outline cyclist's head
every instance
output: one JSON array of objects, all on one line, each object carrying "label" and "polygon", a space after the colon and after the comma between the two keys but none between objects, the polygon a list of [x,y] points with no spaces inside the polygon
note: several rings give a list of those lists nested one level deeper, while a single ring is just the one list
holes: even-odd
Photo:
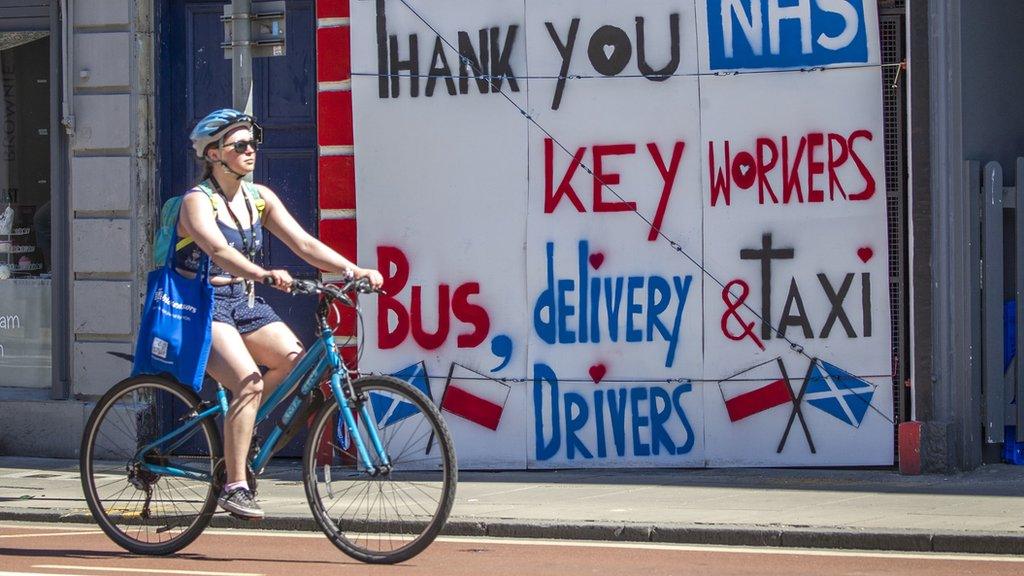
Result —
[{"label": "cyclist's head", "polygon": [[206,152],[212,144],[220,144],[225,136],[233,129],[244,126],[249,128],[252,133],[252,137],[258,142],[262,143],[262,128],[252,117],[242,112],[232,109],[220,109],[212,112],[198,122],[192,131],[190,137],[194,151],[199,158],[205,158]]},{"label": "cyclist's head", "polygon": [[[229,172],[241,179],[244,175],[226,164],[222,157],[225,140],[228,136],[243,128],[251,133],[245,138],[261,144],[263,135],[261,126],[250,116],[242,112],[232,109],[220,109],[212,112],[198,122],[190,135],[193,149],[197,157],[203,160],[206,165],[204,174],[204,178],[209,176],[212,170],[212,163],[217,163],[221,165]],[[222,152],[217,158],[212,158],[208,152],[215,147]]]}]

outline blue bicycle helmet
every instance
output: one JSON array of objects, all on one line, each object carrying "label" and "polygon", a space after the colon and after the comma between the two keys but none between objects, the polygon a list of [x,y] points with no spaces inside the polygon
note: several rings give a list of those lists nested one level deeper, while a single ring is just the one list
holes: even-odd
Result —
[{"label": "blue bicycle helmet", "polygon": [[263,130],[250,115],[233,109],[220,109],[212,112],[198,122],[189,136],[194,150],[198,158],[203,158],[205,150],[211,143],[218,142],[230,129],[240,126],[249,126],[255,140],[261,144],[263,140]]}]

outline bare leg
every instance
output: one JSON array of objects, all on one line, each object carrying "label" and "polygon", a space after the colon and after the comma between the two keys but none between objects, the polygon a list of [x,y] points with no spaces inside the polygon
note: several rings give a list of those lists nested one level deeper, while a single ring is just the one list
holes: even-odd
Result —
[{"label": "bare leg", "polygon": [[246,481],[246,461],[253,432],[255,419],[262,396],[264,381],[257,366],[240,335],[234,327],[222,322],[212,322],[212,343],[207,369],[208,373],[232,393],[224,428],[224,453],[228,483]]},{"label": "bare leg", "polygon": [[259,365],[266,366],[269,370],[263,375],[264,385],[264,397],[269,397],[295,366],[302,354],[303,350],[301,343],[284,322],[275,322],[254,331],[241,336],[252,356]]}]

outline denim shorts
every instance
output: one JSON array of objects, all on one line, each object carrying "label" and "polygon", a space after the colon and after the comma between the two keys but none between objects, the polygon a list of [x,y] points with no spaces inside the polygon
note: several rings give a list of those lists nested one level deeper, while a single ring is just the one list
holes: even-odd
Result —
[{"label": "denim shorts", "polygon": [[213,321],[225,323],[235,327],[240,334],[250,333],[272,323],[282,321],[270,306],[262,297],[256,297],[253,308],[248,308],[248,299],[245,288],[245,283],[240,282],[226,285],[214,287],[214,300]]}]

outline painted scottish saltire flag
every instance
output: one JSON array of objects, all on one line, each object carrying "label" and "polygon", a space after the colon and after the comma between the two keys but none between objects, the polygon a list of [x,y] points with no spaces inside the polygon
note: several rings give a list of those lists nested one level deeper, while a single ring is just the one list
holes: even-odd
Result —
[{"label": "painted scottish saltire flag", "polygon": [[804,396],[804,400],[812,406],[854,427],[860,426],[870,406],[876,386],[820,359],[816,359],[813,363],[809,374]]},{"label": "painted scottish saltire flag", "polygon": [[[395,424],[420,412],[419,408],[412,403],[399,400],[391,396],[378,393],[370,393],[371,406],[379,427],[383,428]],[[419,362],[392,374],[394,377],[408,382],[425,394],[428,398],[432,399],[428,377],[424,362]]]}]

